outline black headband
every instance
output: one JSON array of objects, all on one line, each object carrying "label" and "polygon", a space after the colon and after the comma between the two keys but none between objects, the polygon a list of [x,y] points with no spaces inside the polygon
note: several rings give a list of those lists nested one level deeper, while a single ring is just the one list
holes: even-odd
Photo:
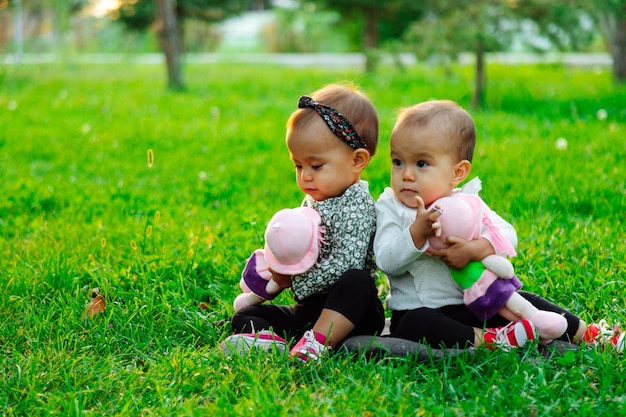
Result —
[{"label": "black headband", "polygon": [[308,96],[301,96],[298,102],[298,109],[311,108],[317,111],[332,132],[334,134],[341,139],[347,144],[354,149],[358,149],[362,148],[367,150],[367,146],[366,144],[356,131],[348,119],[337,110],[329,106],[320,103]]}]

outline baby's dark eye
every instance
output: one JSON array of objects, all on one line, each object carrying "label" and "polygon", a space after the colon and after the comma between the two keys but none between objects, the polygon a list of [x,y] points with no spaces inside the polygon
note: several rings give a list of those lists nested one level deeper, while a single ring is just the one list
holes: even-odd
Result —
[{"label": "baby's dark eye", "polygon": [[322,168],[323,164],[318,164],[320,165],[312,165],[311,167],[315,170],[320,170],[318,169]]},{"label": "baby's dark eye", "polygon": [[392,165],[398,167],[399,167],[403,166],[403,162],[401,160],[397,159],[392,159]]},{"label": "baby's dark eye", "polygon": [[416,167],[422,168],[427,167],[429,165],[426,161],[422,160],[418,161],[416,165],[418,166]]}]

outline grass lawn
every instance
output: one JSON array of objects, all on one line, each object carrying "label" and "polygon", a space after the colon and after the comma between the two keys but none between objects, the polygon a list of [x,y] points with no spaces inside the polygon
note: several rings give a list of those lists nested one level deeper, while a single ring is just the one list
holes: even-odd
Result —
[{"label": "grass lawn", "polygon": [[[472,84],[472,68],[458,67],[451,76],[436,68],[417,67],[401,72],[393,68],[367,75],[352,71],[233,65],[196,65],[186,67],[187,92],[167,93],[162,66],[137,65],[85,66],[68,65],[0,67],[0,370],[0,412],[4,415],[226,415],[230,416],[333,415],[620,415],[626,413],[626,369],[624,358],[610,351],[583,349],[546,359],[532,347],[510,352],[484,350],[425,363],[397,356],[370,360],[340,352],[317,366],[294,366],[279,356],[224,357],[216,346],[228,333],[228,320],[245,258],[262,244],[265,224],[276,210],[299,205],[301,198],[284,143],[284,126],[299,97],[331,82],[348,80],[360,85],[378,107],[381,125],[380,149],[365,173],[375,199],[389,182],[389,135],[397,109],[431,98],[449,98],[469,107]],[[514,265],[527,290],[539,293],[592,322],[601,318],[626,324],[624,211],[626,204],[626,87],[613,86],[609,71],[542,66],[493,66],[488,67],[487,109],[473,112],[478,128],[477,152],[472,172],[483,180],[482,198],[517,228],[520,243]],[[107,297],[105,311],[88,319],[82,315],[95,286]],[[290,302],[286,293],[279,302]]]}]

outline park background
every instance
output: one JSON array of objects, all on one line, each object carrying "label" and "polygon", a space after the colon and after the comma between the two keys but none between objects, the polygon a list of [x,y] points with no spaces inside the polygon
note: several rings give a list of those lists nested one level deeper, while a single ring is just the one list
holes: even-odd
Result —
[{"label": "park background", "polygon": [[[333,81],[357,83],[376,103],[381,122],[380,148],[364,176],[376,198],[389,183],[389,135],[397,109],[431,98],[455,99],[475,116],[479,136],[473,172],[484,181],[483,199],[515,225],[521,242],[514,264],[526,287],[579,314],[586,321],[626,322],[624,304],[625,245],[623,218],[626,201],[626,92],[594,3],[426,1],[433,31],[428,42],[408,36],[412,28],[424,36],[429,25],[419,21],[401,37],[365,47],[365,6],[403,2],[334,2],[353,6],[349,15],[322,8],[322,2],[290,3],[251,12],[281,16],[301,32],[281,32],[280,41],[302,39],[309,49],[269,49],[255,36],[221,44],[220,29],[249,18],[245,2],[225,2],[242,12],[221,22],[187,21],[184,29],[218,33],[211,47],[204,37],[192,49],[188,35],[180,61],[181,84],[173,82],[159,39],[159,21],[147,18],[144,29],[128,32],[122,21],[82,14],[89,2],[20,1],[24,38],[15,41],[17,2],[0,1],[1,62],[0,73],[0,217],[0,348],[0,408],[4,415],[489,415],[611,415],[624,413],[625,369],[622,356],[610,350],[582,349],[545,355],[532,346],[514,352],[484,351],[423,361],[413,357],[367,357],[340,351],[318,366],[298,367],[278,356],[224,357],[216,346],[226,336],[243,264],[251,251],[262,245],[265,222],[280,208],[298,205],[302,198],[284,144],[284,126],[299,97]],[[582,22],[585,36],[573,41],[562,28],[559,43],[542,43],[545,54],[521,42],[513,17],[521,4],[542,6],[533,16]],[[484,38],[481,28],[501,41],[486,49],[481,94],[477,95],[478,52],[462,39],[447,38],[445,34]],[[507,37],[492,26],[460,26],[473,15],[506,22]],[[104,298],[105,309],[96,315],[85,314],[97,287]],[[619,23],[624,3],[608,1],[602,5]],[[129,2],[129,6],[143,4],[150,17],[167,2]],[[89,34],[83,47],[77,42],[76,23]],[[381,299],[387,292],[381,276]]]}]

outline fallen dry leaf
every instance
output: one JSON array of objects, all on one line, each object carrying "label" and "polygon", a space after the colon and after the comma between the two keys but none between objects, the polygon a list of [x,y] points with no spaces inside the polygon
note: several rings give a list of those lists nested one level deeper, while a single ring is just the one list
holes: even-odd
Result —
[{"label": "fallen dry leaf", "polygon": [[83,317],[91,318],[95,315],[103,312],[105,308],[105,301],[104,297],[100,292],[99,288],[94,288],[92,291],[92,299],[91,301],[83,313]]}]

